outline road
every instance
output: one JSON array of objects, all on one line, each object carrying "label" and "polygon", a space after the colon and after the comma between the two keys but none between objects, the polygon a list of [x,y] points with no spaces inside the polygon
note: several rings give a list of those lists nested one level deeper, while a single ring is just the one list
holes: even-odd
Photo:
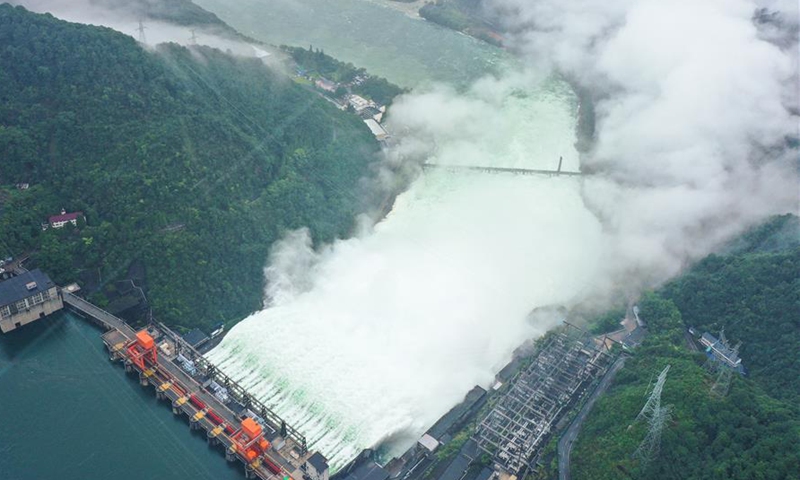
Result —
[{"label": "road", "polygon": [[623,366],[627,357],[622,354],[612,365],[602,379],[597,387],[592,393],[577,416],[570,425],[558,443],[559,480],[571,480],[570,465],[569,466],[571,450],[577,437],[583,422],[588,415],[597,399],[603,394],[610,384],[616,374]]},{"label": "road", "polygon": [[684,330],[684,337],[687,343],[688,348],[694,352],[698,352],[699,351],[697,346],[688,330]]}]

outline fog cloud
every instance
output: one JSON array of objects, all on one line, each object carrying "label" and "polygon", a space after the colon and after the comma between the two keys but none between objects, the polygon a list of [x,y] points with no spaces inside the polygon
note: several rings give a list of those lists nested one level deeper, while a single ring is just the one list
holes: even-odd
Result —
[{"label": "fog cloud", "polygon": [[[561,155],[567,170],[579,169],[575,120],[578,104],[569,87],[547,76],[554,71],[591,93],[598,118],[593,145],[579,160],[584,177],[567,179],[476,174],[462,176],[425,171],[399,198],[392,212],[369,233],[313,251],[306,232],[296,232],[275,247],[267,272],[269,307],[240,323],[210,355],[304,430],[337,466],[363,448],[391,439],[406,447],[477,382],[488,387],[494,374],[524,340],[551,328],[559,320],[527,315],[535,307],[607,300],[613,292],[635,293],[666,280],[685,266],[772,212],[797,211],[797,153],[786,139],[796,135],[797,119],[790,114],[797,63],[779,21],[754,22],[759,5],[740,0],[695,2],[551,0],[490,0],[490,6],[507,22],[513,47],[527,60],[532,71],[485,78],[464,91],[438,85],[397,99],[388,117],[397,141],[388,152],[387,171],[419,171],[420,162],[500,167],[555,168]],[[269,344],[296,346],[291,363]]]},{"label": "fog cloud", "polygon": [[144,44],[150,46],[170,42],[186,46],[195,44],[205,45],[245,57],[258,57],[270,62],[270,56],[274,53],[270,47],[255,45],[236,39],[231,35],[226,35],[217,28],[206,26],[184,26],[149,18],[142,12],[151,4],[158,4],[158,0],[152,1],[130,2],[111,0],[11,0],[11,4],[20,5],[31,11],[39,13],[49,13],[61,19],[73,22],[107,27],[140,40],[139,21],[142,21],[144,29]]},{"label": "fog cloud", "polygon": [[594,146],[582,160],[584,169],[594,174],[584,180],[584,200],[605,224],[613,273],[645,272],[648,282],[661,280],[675,273],[683,264],[709,252],[723,241],[770,214],[798,211],[797,149],[789,146],[798,134],[797,99],[797,39],[786,42],[796,30],[797,2],[730,0],[687,1],[625,0],[598,2],[591,0],[489,0],[488,4],[510,30],[511,46],[534,65],[555,69],[592,93],[596,103],[597,123]]}]

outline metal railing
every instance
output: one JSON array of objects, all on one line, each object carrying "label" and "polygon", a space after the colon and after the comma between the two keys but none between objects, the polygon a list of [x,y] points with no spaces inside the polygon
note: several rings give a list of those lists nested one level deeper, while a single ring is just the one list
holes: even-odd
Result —
[{"label": "metal railing", "polygon": [[308,452],[308,445],[305,436],[296,429],[287,423],[276,413],[253,396],[234,380],[209,361],[193,347],[186,342],[181,336],[174,332],[160,321],[157,325],[160,330],[171,338],[177,347],[176,352],[182,354],[194,363],[195,367],[205,376],[223,386],[228,390],[228,395],[240,404],[270,423],[285,438],[289,438],[299,445],[301,449],[301,454]]}]

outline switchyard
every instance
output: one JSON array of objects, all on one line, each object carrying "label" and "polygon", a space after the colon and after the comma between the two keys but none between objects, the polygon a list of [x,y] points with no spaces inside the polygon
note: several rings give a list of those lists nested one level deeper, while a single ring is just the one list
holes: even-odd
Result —
[{"label": "switchyard", "polygon": [[[489,391],[477,385],[465,396],[464,400],[441,417],[411,448],[382,467],[375,461],[375,452],[367,450],[336,474],[333,480],[488,480],[522,478],[535,469],[544,448],[557,432],[565,428],[562,424],[568,411],[588,398],[581,411],[584,416],[593,402],[606,388],[615,374],[624,364],[625,355],[619,355],[621,349],[610,350],[613,345],[622,345],[604,336],[595,337],[565,321],[559,330],[539,340],[533,348],[523,349],[496,377],[496,383]],[[579,428],[572,425],[564,438],[573,440]],[[569,459],[559,452],[559,461]]]},{"label": "switchyard", "polygon": [[154,386],[156,398],[170,402],[174,414],[187,416],[190,429],[204,431],[209,445],[221,446],[228,461],[243,464],[246,477],[270,480],[328,480],[328,467],[326,459],[319,453],[310,451],[304,436],[207,360],[180,336],[162,324],[150,324],[147,328],[137,331],[120,319],[76,296],[63,291],[64,304],[74,311],[107,329],[102,338],[108,349],[110,360],[123,363],[126,371],[137,374],[141,386]]},{"label": "switchyard", "polygon": [[507,474],[520,476],[534,467],[553,427],[572,403],[582,396],[589,385],[606,372],[613,360],[602,342],[600,345],[582,331],[568,324],[566,332],[554,334],[548,339],[530,365],[519,374],[511,387],[478,426],[474,437],[479,448],[491,457],[496,470]]}]

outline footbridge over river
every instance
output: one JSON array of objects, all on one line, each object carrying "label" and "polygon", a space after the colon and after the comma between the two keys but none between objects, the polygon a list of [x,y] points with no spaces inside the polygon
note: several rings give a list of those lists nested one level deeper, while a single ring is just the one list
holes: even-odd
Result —
[{"label": "footbridge over river", "polygon": [[451,165],[431,163],[424,163],[422,166],[423,170],[443,170],[454,173],[469,172],[479,172],[501,174],[524,175],[570,176],[581,176],[582,172],[564,171],[561,169],[563,158],[560,157],[557,170],[502,167],[463,165]]}]

